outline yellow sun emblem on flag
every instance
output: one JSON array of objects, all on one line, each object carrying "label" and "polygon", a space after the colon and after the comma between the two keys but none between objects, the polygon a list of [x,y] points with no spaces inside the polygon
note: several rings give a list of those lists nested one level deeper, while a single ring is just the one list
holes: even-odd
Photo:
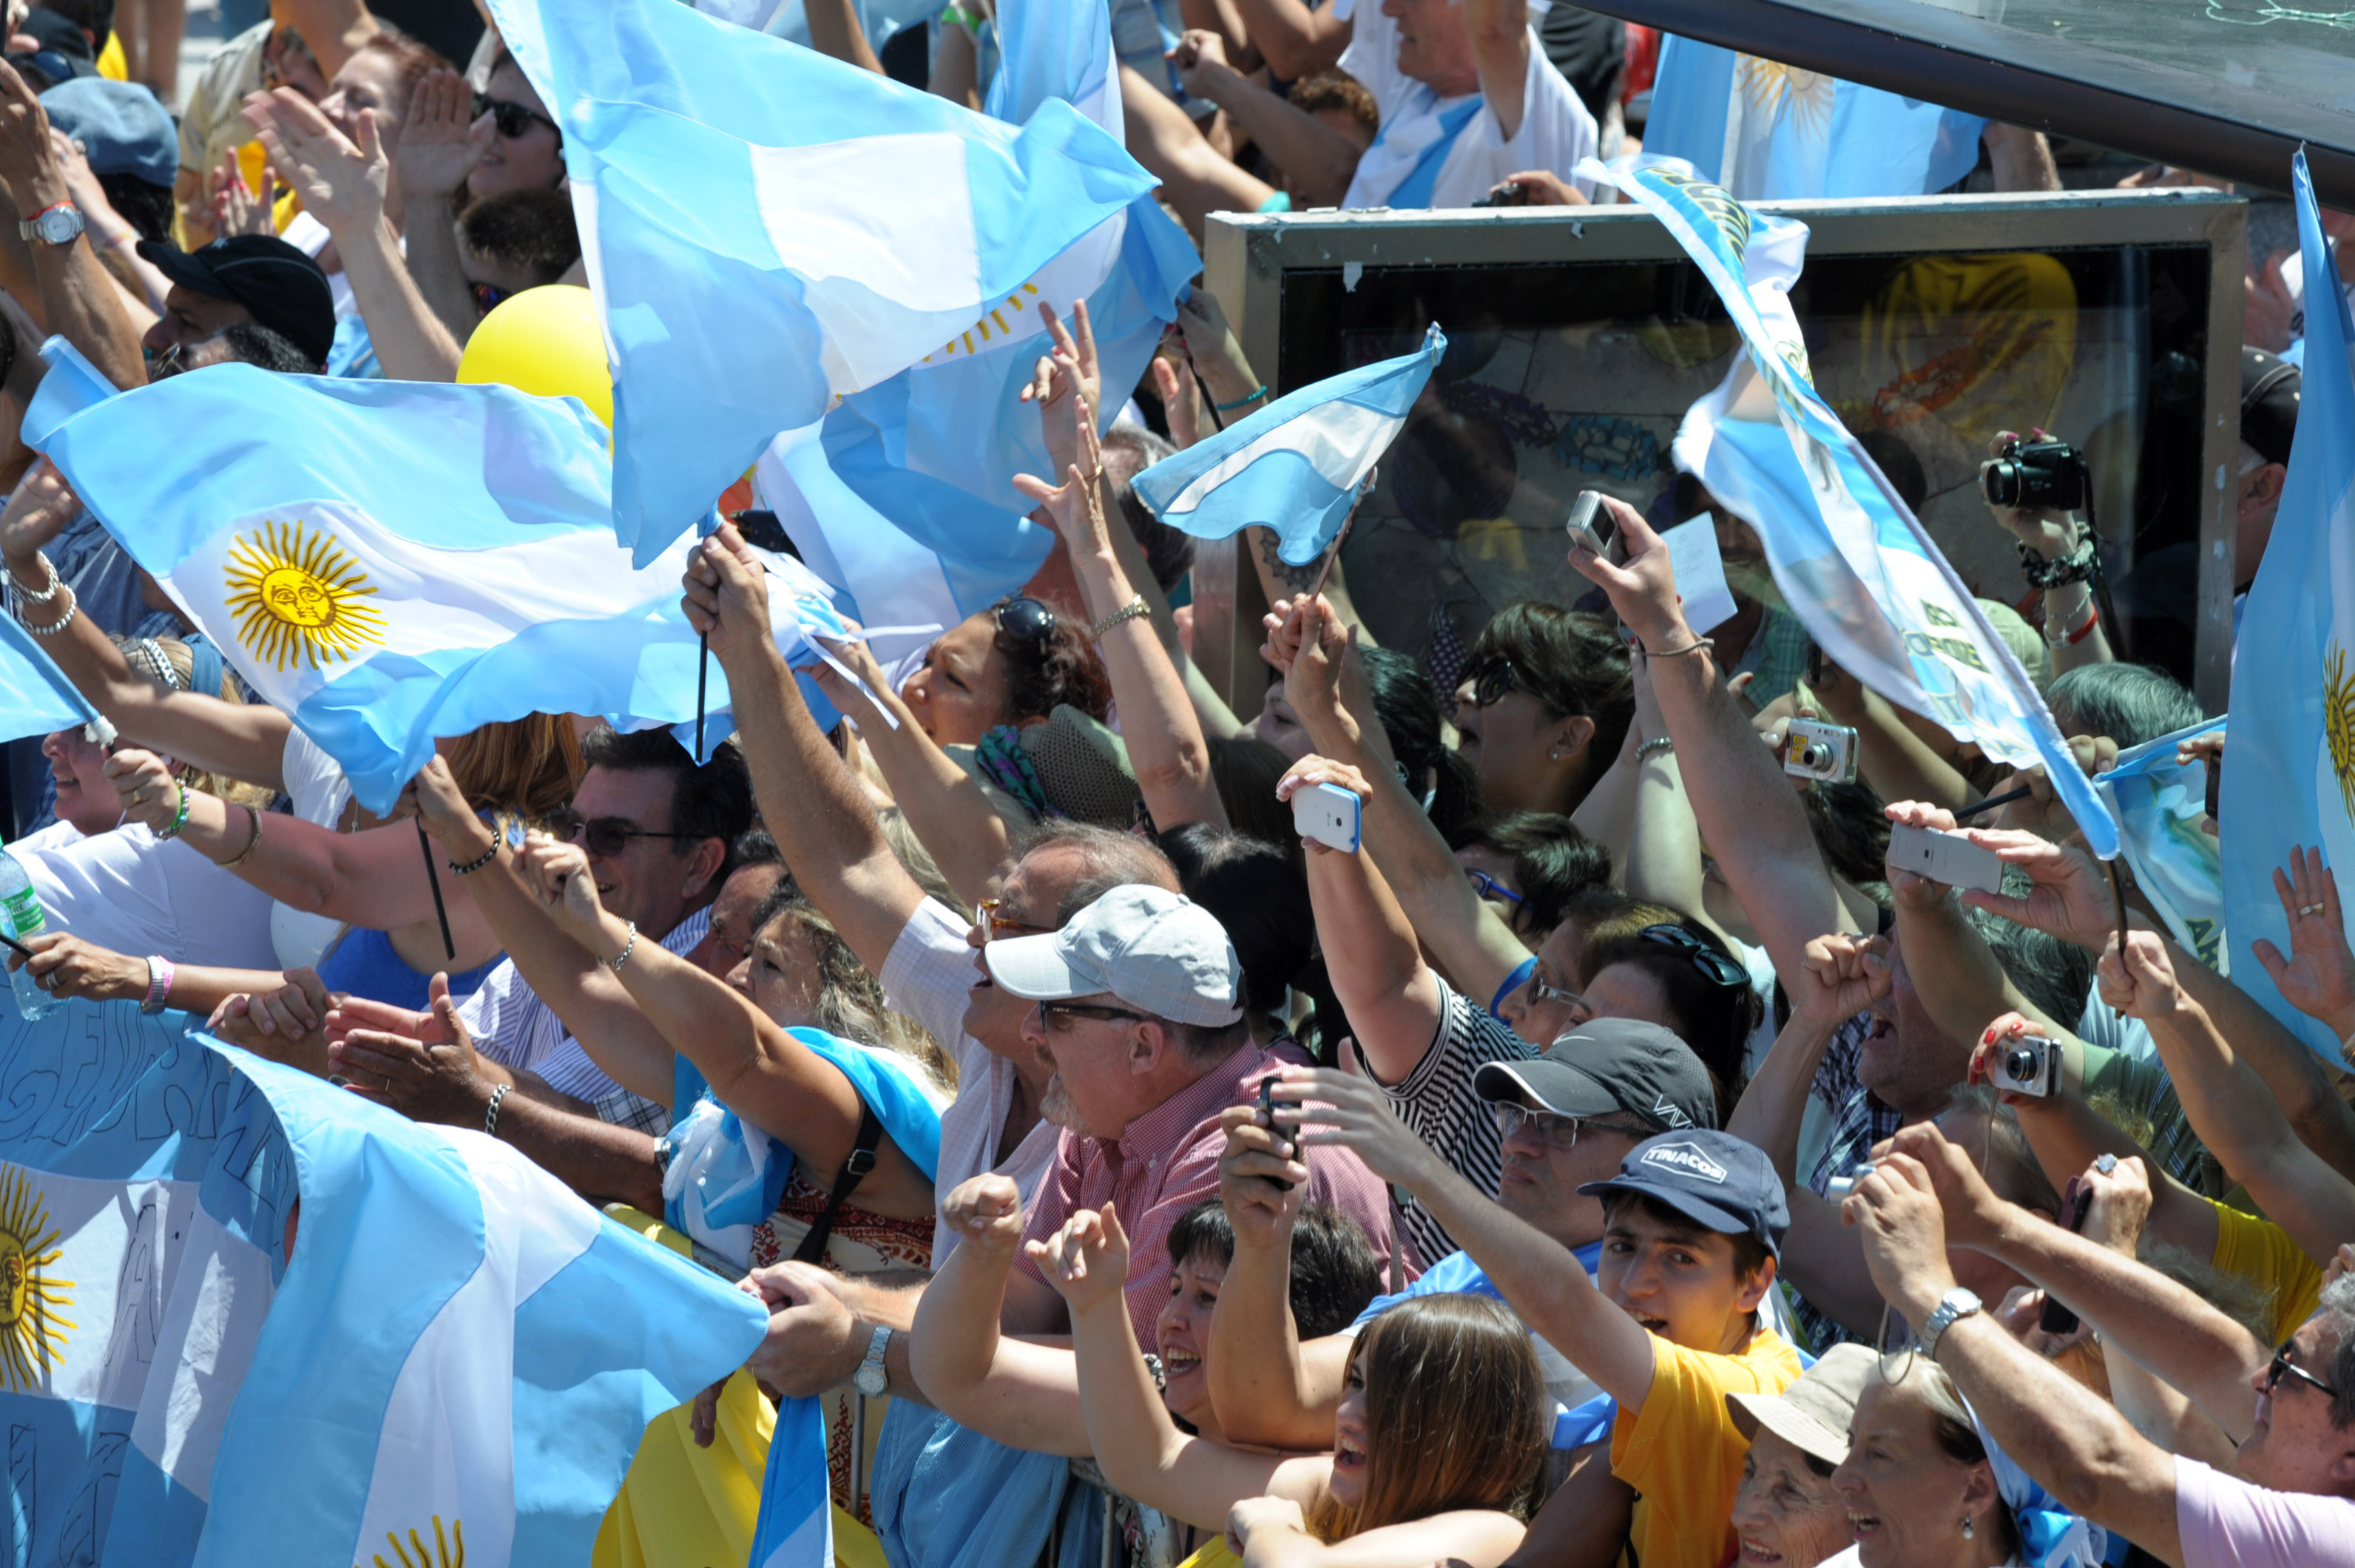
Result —
[{"label": "yellow sun emblem on flag", "polygon": [[2324,711],[2327,742],[2333,768],[2342,793],[2342,803],[2351,822],[2355,822],[2355,679],[2350,679],[2347,651],[2334,640],[2327,655]]},{"label": "yellow sun emblem on flag", "polygon": [[[373,1568],[464,1568],[465,1557],[462,1520],[453,1518],[446,1534],[441,1515],[431,1516],[435,1538],[430,1549],[416,1528],[410,1530],[406,1545],[395,1533],[388,1532],[386,1538],[397,1559],[389,1562],[381,1552],[373,1555]],[[368,1568],[357,1563],[354,1568]]]},{"label": "yellow sun emblem on flag", "polygon": [[47,1378],[66,1342],[65,1329],[79,1326],[58,1314],[69,1304],[72,1281],[51,1278],[48,1271],[63,1256],[43,1198],[24,1170],[0,1165],[0,1387],[14,1392],[34,1390]]},{"label": "yellow sun emblem on flag", "polygon": [[[1024,295],[1037,296],[1040,292],[1035,283],[1026,283],[1001,306],[988,309],[969,327],[938,351],[940,357],[952,357],[958,352],[961,341],[964,354],[971,356],[977,352],[974,334],[978,332],[982,345],[987,345],[993,336],[989,325],[994,322],[1000,336],[1012,336],[1016,329],[1006,320],[1004,313],[1010,310],[1018,314],[1032,304]],[[935,356],[927,355],[922,362],[930,364]]]},{"label": "yellow sun emblem on flag", "polygon": [[1819,136],[1828,127],[1834,105],[1837,83],[1833,77],[1746,55],[1739,57],[1739,86],[1748,112],[1773,119],[1788,110],[1794,128],[1803,136]]},{"label": "yellow sun emblem on flag", "polygon": [[313,532],[298,520],[293,524],[269,523],[260,534],[233,539],[226,571],[229,611],[237,618],[239,641],[258,659],[282,672],[307,663],[316,671],[325,664],[345,662],[383,639],[382,613],[364,601],[378,592],[328,534]]}]

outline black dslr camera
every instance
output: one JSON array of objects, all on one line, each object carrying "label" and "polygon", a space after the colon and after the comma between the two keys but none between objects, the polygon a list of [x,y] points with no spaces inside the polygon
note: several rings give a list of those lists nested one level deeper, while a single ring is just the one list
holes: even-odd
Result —
[{"label": "black dslr camera", "polygon": [[2082,451],[2069,443],[2054,440],[2009,443],[1999,455],[1981,464],[1980,476],[1984,498],[1992,506],[2026,510],[2040,509],[2072,511],[2083,508],[2090,485],[2090,473]]}]

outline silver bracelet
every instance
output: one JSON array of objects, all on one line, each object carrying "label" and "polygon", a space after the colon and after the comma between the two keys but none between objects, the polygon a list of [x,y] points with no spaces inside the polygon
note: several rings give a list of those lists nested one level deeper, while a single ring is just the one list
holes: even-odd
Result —
[{"label": "silver bracelet", "polygon": [[488,1104],[485,1119],[484,1131],[487,1136],[496,1137],[496,1129],[502,1103],[512,1086],[503,1083],[495,1086]]},{"label": "silver bracelet", "polygon": [[43,553],[36,557],[47,573],[48,581],[44,590],[37,592],[27,589],[10,574],[9,585],[20,599],[29,603],[48,603],[56,597],[61,586],[61,581],[53,565]]},{"label": "silver bracelet", "polygon": [[608,961],[604,961],[612,971],[618,975],[634,952],[636,936],[635,923],[633,920],[628,924],[628,933],[624,947],[619,955]]},{"label": "silver bracelet", "polygon": [[37,625],[18,619],[27,633],[36,637],[46,638],[59,635],[72,624],[78,613],[78,597],[69,592],[67,608],[64,614],[53,623]]},{"label": "silver bracelet", "polygon": [[1150,607],[1143,595],[1137,592],[1129,603],[1095,624],[1091,630],[1092,638],[1100,640],[1106,633],[1129,620],[1149,616]]},{"label": "silver bracelet", "polygon": [[1666,651],[1654,651],[1646,647],[1642,649],[1646,658],[1668,658],[1688,656],[1703,650],[1713,649],[1715,645],[1714,639],[1705,636],[1697,636],[1693,642],[1684,646]]},{"label": "silver bracelet", "polygon": [[1643,741],[1636,750],[1636,756],[1639,763],[1655,753],[1672,754],[1674,751],[1673,738],[1663,736]]}]

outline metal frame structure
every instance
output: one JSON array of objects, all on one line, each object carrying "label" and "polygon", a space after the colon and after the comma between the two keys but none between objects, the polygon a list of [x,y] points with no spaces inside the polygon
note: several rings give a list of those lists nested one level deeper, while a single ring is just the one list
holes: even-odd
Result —
[{"label": "metal frame structure", "polygon": [[[2222,711],[2229,694],[2235,521],[2229,479],[2237,464],[2241,339],[2246,249],[2246,200],[2208,188],[2167,189],[1753,204],[1810,225],[1809,256],[2059,250],[2129,245],[2205,245],[2212,255],[2206,341],[2227,348],[2207,355],[2202,473],[2216,475],[2200,514],[2195,690],[2207,711]],[[1209,216],[1205,237],[1205,283],[1225,307],[1247,357],[1277,393],[1289,390],[1280,359],[1280,319],[1286,276],[1360,267],[1416,268],[1666,261],[1682,256],[1674,240],[1641,208],[1616,207]],[[1235,672],[1257,657],[1264,603],[1239,539],[1232,619],[1224,637],[1201,635],[1209,605],[1198,609],[1197,656],[1214,685],[1232,701]]]}]

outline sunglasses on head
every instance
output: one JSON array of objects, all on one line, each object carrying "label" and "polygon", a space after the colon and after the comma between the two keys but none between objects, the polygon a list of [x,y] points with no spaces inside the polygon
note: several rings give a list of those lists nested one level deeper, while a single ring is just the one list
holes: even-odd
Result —
[{"label": "sunglasses on head", "polygon": [[1644,927],[1637,934],[1640,940],[1666,946],[1688,956],[1704,976],[1718,986],[1729,988],[1750,986],[1747,975],[1738,965],[1682,926],[1663,923]]},{"label": "sunglasses on head", "polygon": [[486,112],[493,116],[496,129],[500,135],[510,140],[518,140],[527,135],[534,123],[545,125],[561,136],[560,129],[552,119],[511,101],[496,100],[481,91],[474,94],[472,119],[478,120]]},{"label": "sunglasses on head", "polygon": [[632,838],[683,839],[697,836],[643,829],[624,816],[584,818],[568,807],[549,814],[547,823],[548,832],[561,842],[581,844],[592,855],[608,859],[622,854]]},{"label": "sunglasses on head", "polygon": [[1058,622],[1054,611],[1041,602],[1027,596],[1018,596],[1007,600],[994,608],[996,628],[1018,642],[1028,644],[1042,641],[1052,634]]}]

